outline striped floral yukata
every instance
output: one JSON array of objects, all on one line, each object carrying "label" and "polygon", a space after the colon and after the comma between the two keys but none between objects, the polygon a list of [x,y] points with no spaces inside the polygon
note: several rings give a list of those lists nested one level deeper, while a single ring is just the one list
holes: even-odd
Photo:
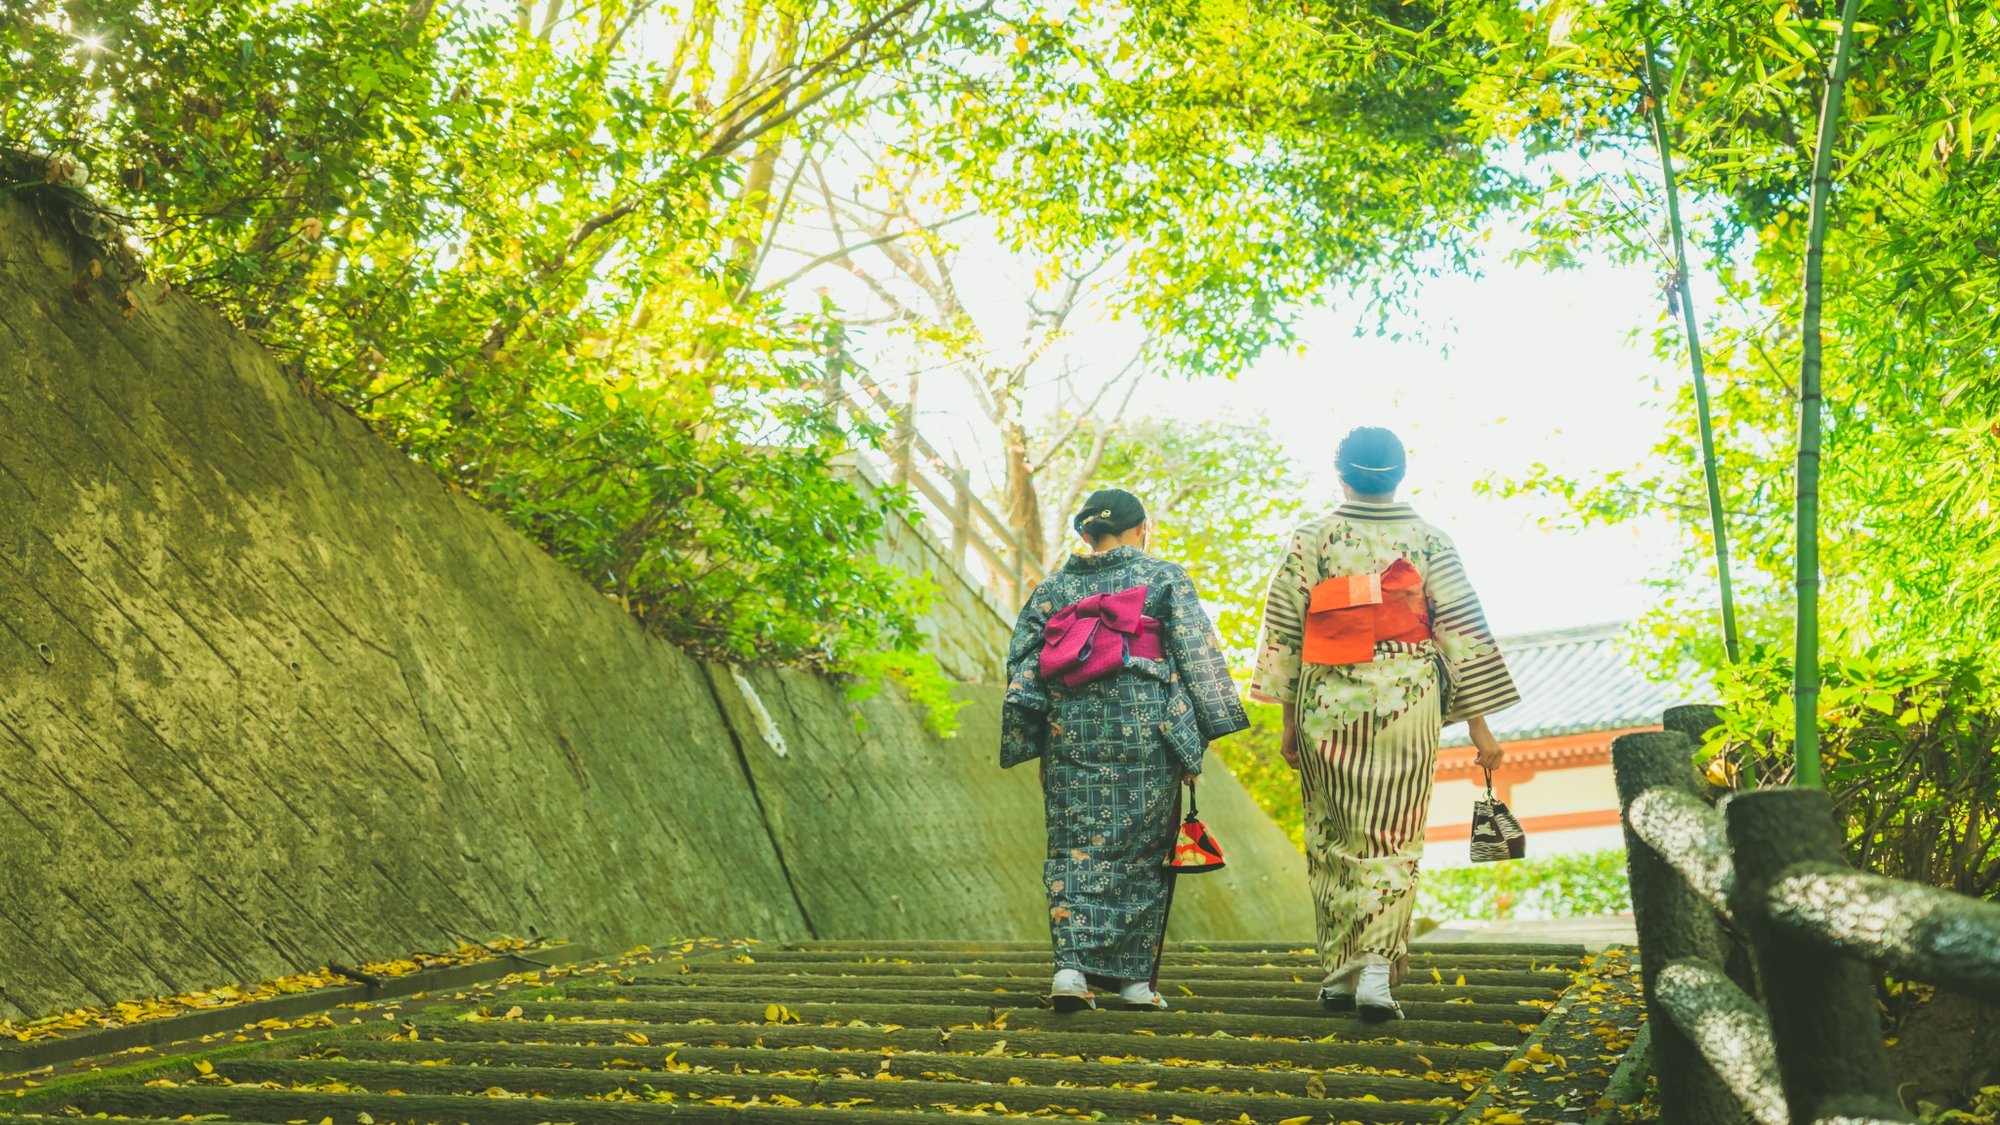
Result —
[{"label": "striped floral yukata", "polygon": [[[1417,872],[1442,729],[1445,724],[1490,714],[1520,700],[1451,540],[1405,504],[1349,504],[1296,531],[1271,581],[1250,695],[1263,701],[1297,706],[1308,874],[1317,912],[1318,944],[1328,987],[1368,964],[1389,964],[1392,984],[1404,978]],[[1433,638],[1417,642],[1377,641],[1371,662],[1341,665],[1307,664],[1302,658],[1306,617],[1311,589],[1328,577],[1380,574],[1399,559],[1408,560],[1422,578]]]}]

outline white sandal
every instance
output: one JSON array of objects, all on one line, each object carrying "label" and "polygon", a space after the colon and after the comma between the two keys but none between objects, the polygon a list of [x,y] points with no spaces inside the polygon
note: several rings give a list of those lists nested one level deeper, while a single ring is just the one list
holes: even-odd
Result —
[{"label": "white sandal", "polygon": [[1126,1011],[1163,1011],[1168,1009],[1167,1002],[1152,987],[1149,981],[1136,981],[1127,983],[1120,993],[1119,1000]]},{"label": "white sandal", "polygon": [[1055,973],[1050,995],[1051,1006],[1057,1012],[1073,1012],[1091,1010],[1096,1007],[1094,994],[1090,990],[1082,972],[1072,969],[1062,969]]}]

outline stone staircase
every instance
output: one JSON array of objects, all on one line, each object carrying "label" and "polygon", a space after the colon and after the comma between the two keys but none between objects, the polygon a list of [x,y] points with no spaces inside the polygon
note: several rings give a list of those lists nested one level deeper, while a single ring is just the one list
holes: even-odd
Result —
[{"label": "stone staircase", "polygon": [[682,1121],[736,1125],[854,1125],[862,1114],[1068,1117],[1095,1120],[1295,1125],[1450,1121],[1524,1045],[1588,961],[1581,945],[1417,945],[1410,979],[1398,992],[1409,1019],[1375,1026],[1318,1009],[1316,959],[1305,948],[1245,943],[1178,943],[1167,953],[1160,986],[1171,1011],[1058,1014],[1045,1007],[1049,953],[1041,943],[813,943],[788,947],[735,949],[582,977],[301,1037],[194,1051],[139,1067],[43,1088],[13,1107],[16,1116],[102,1114],[131,1119],[350,1123]]}]

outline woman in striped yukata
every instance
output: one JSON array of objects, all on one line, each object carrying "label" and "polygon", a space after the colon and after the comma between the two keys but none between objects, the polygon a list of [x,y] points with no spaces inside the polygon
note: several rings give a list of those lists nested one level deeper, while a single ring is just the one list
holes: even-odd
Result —
[{"label": "woman in striped yukata", "polygon": [[1449,723],[1467,721],[1479,764],[1490,772],[1504,754],[1484,718],[1520,699],[1450,538],[1394,498],[1406,468],[1402,443],[1385,428],[1359,428],[1342,440],[1336,457],[1347,503],[1296,531],[1270,582],[1250,697],[1283,705],[1283,757],[1301,774],[1309,881],[1315,899],[1318,946],[1324,972],[1319,998],[1330,1011],[1355,1010],[1371,1022],[1403,1016],[1390,991],[1405,975],[1417,874],[1442,728]]}]

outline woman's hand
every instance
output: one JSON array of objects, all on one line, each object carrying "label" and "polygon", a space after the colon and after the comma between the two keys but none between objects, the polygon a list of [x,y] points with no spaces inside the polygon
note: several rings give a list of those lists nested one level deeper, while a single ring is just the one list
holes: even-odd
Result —
[{"label": "woman's hand", "polygon": [[1496,770],[1501,767],[1505,754],[1504,748],[1492,733],[1484,716],[1472,718],[1468,722],[1469,732],[1476,751],[1475,759],[1481,768],[1489,772]]},{"label": "woman's hand", "polygon": [[1184,773],[1182,779],[1183,784],[1191,787],[1196,785],[1199,778],[1199,774],[1189,773]]},{"label": "woman's hand", "polygon": [[1301,768],[1297,715],[1295,705],[1287,703],[1283,706],[1280,751],[1281,756],[1290,768],[1296,771]]}]

